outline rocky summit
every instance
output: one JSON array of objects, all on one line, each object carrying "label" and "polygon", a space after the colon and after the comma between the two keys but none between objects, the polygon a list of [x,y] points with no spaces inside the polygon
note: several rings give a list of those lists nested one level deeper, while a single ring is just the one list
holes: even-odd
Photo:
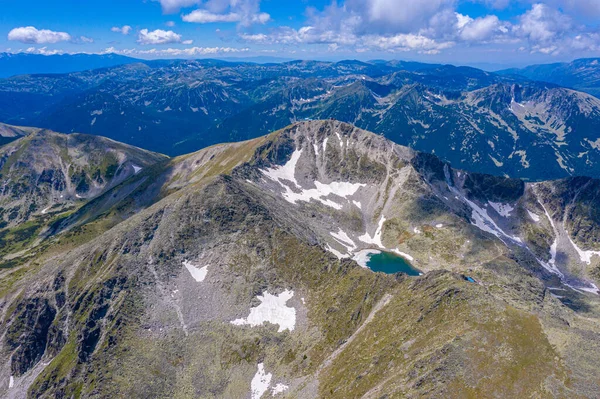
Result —
[{"label": "rocky summit", "polygon": [[[0,274],[0,395],[7,398],[106,398],[111,397],[210,398],[573,398],[596,397],[600,389],[600,268],[598,180],[581,176],[535,183],[460,170],[434,156],[395,144],[385,138],[335,120],[299,122],[253,140],[211,146],[194,153],[170,158],[97,137],[33,130],[0,148],[2,230],[2,267]],[[373,272],[375,260],[386,265],[386,272]]]}]

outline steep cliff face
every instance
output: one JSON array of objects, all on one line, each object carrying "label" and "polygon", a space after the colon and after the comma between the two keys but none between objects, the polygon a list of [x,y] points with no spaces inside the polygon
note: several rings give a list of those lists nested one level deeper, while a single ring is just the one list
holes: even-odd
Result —
[{"label": "steep cliff face", "polygon": [[[146,168],[84,204],[68,222],[45,237],[30,258],[0,272],[0,308],[2,315],[0,350],[0,389],[5,397],[301,397],[557,397],[592,396],[598,389],[597,345],[599,300],[592,285],[599,256],[590,252],[590,265],[580,259],[576,247],[591,250],[594,226],[584,235],[571,234],[575,219],[580,226],[595,224],[584,210],[594,204],[586,192],[594,185],[588,179],[535,184],[455,170],[435,157],[396,145],[379,136],[333,120],[299,123],[256,140],[216,146]],[[365,253],[379,252],[399,254],[423,275],[375,273],[365,266]],[[580,197],[584,208],[570,210]]]}]

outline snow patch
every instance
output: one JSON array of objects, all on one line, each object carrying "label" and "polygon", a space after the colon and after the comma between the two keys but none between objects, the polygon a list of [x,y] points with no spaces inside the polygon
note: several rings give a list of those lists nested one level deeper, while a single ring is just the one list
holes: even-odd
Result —
[{"label": "snow patch", "polygon": [[367,264],[370,259],[372,255],[380,254],[381,252],[382,251],[371,249],[365,249],[367,250],[362,250],[356,253],[352,259],[357,262],[360,266],[364,268],[368,268]]},{"label": "snow patch", "polygon": [[360,201],[356,201],[354,200],[351,202],[360,209],[362,210],[362,205]]},{"label": "snow patch", "polygon": [[268,389],[271,382],[272,377],[272,373],[266,373],[264,367],[264,363],[259,363],[257,371],[251,382],[251,399],[260,399],[263,395]]},{"label": "snow patch", "polygon": [[349,252],[352,252],[355,248],[356,250],[356,245],[354,242],[343,230],[339,229],[337,233],[331,232],[330,235],[336,239],[336,241],[345,247],[346,247]]},{"label": "snow patch", "polygon": [[339,259],[349,258],[350,256],[351,255],[345,254],[343,254],[332,247],[328,244],[327,244],[325,248],[325,249],[333,254]]},{"label": "snow patch", "polygon": [[47,214],[47,212],[51,209],[52,205],[48,206],[48,207],[43,209],[41,212],[42,215]]},{"label": "snow patch", "polygon": [[[298,183],[295,177],[295,172],[297,163],[302,153],[302,149],[294,151],[289,161],[284,165],[265,169],[260,171],[270,179],[279,183],[285,190],[283,197],[290,203],[295,204],[299,201],[308,202],[313,199],[325,205],[338,210],[342,209],[343,205],[325,198],[333,194],[348,200],[348,198],[356,193],[360,187],[366,186],[366,184],[357,183],[341,182],[322,183],[318,181],[313,182],[317,188],[309,189],[304,189]],[[283,184],[287,181],[293,183],[293,188],[299,192],[294,191],[288,184]]]},{"label": "snow patch", "polygon": [[296,312],[295,308],[286,306],[286,302],[292,298],[294,293],[290,290],[286,290],[277,296],[269,294],[266,290],[264,295],[256,296],[261,302],[261,304],[251,309],[248,317],[231,321],[231,324],[238,325],[249,325],[253,327],[261,325],[266,322],[279,325],[278,333],[286,330],[293,331],[295,327],[296,317]]},{"label": "snow patch", "polygon": [[326,137],[323,142],[323,151],[325,154],[327,145],[328,139],[328,137]]},{"label": "snow patch", "polygon": [[343,150],[343,145],[344,145],[341,135],[337,132],[335,132],[336,135],[340,143],[340,146]]},{"label": "snow patch", "polygon": [[288,390],[289,387],[288,386],[281,383],[277,383],[272,389],[272,395],[273,397]]},{"label": "snow patch", "polygon": [[132,166],[134,170],[134,174],[138,174],[142,169],[143,168],[134,164],[132,164]]},{"label": "snow patch", "polygon": [[14,387],[14,377],[11,375],[9,379],[9,386],[8,388],[10,389]]},{"label": "snow patch", "polygon": [[183,263],[183,264],[189,272],[194,279],[198,282],[203,282],[207,275],[208,269],[208,265],[201,267],[201,268],[186,260]]},{"label": "snow patch", "polygon": [[550,248],[550,260],[547,262],[538,259],[538,263],[539,263],[551,273],[559,275],[562,279],[564,276],[562,272],[558,268],[555,263],[556,261],[556,257],[558,242],[558,238],[559,234],[557,229],[550,215],[543,204],[540,203],[544,211],[546,216],[550,223],[554,233],[555,238]]},{"label": "snow patch", "polygon": [[584,250],[583,250],[576,245],[569,235],[568,232],[566,232],[570,242],[578,254],[580,258],[581,261],[584,262],[589,265],[591,264],[591,260],[592,256],[600,256],[600,251]]},{"label": "snow patch", "polygon": [[494,202],[489,201],[489,204],[495,209],[497,213],[506,218],[507,217],[511,216],[511,212],[515,209],[509,204],[506,204]]},{"label": "snow patch", "polygon": [[414,262],[414,258],[410,255],[406,253],[402,252],[398,249],[393,249],[392,251],[401,256],[412,262],[413,260]]},{"label": "snow patch", "polygon": [[316,143],[314,144],[313,145],[316,157],[317,156],[319,155],[319,147]]},{"label": "snow patch", "polygon": [[528,210],[527,210],[529,217],[536,223],[540,221],[540,219],[539,215],[536,214]]},{"label": "snow patch", "polygon": [[375,245],[381,248],[385,248],[382,242],[382,229],[386,219],[383,215],[382,215],[377,228],[375,232],[374,236],[370,236],[367,232],[363,235],[357,238],[365,243]]},{"label": "snow patch", "polygon": [[[447,165],[445,165],[444,169],[447,185],[449,189],[455,196],[455,198],[468,205],[472,209],[471,223],[483,231],[491,234],[500,239],[503,243],[507,244],[506,239],[520,246],[524,245],[519,237],[512,236],[503,231],[488,214],[487,211],[468,199],[451,184],[450,173]],[[494,206],[490,201],[490,205]]]},{"label": "snow patch", "polygon": [[443,224],[439,223],[441,224],[436,224],[435,227],[439,229],[439,228],[443,228]]}]

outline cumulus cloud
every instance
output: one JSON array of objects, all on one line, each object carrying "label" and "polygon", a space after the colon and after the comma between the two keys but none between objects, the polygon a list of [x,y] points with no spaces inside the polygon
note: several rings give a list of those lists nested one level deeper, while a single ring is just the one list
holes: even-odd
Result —
[{"label": "cumulus cloud", "polygon": [[157,29],[153,31],[149,31],[148,29],[143,29],[139,31],[138,38],[137,42],[142,45],[157,45],[178,43],[182,43],[182,36],[170,30],[168,31]]},{"label": "cumulus cloud", "polygon": [[[462,15],[456,11],[459,0],[379,0],[345,0],[331,3],[319,10],[313,7],[307,7],[305,25],[299,28],[280,26],[264,32],[239,32],[239,39],[244,42],[262,44],[300,45],[321,44],[327,46],[328,51],[413,51],[428,54],[436,54],[446,49],[457,46],[474,46],[496,44],[520,46],[527,51],[553,55],[568,52],[594,51],[600,47],[598,28],[587,26],[565,13],[567,9],[589,9],[592,14],[596,3],[600,11],[600,0],[548,0],[548,4],[535,2],[531,0],[519,0],[526,4],[530,2],[530,8],[510,21],[501,19],[494,11],[510,4],[510,0],[470,0],[484,5],[491,13],[476,16]],[[198,13],[205,21],[209,14]]]},{"label": "cumulus cloud", "polygon": [[260,11],[260,0],[210,0],[201,5],[203,6],[182,16],[182,20],[186,22],[201,23],[214,23],[219,22],[234,23],[238,23],[242,26],[249,26],[255,24],[264,24],[270,21],[271,18],[269,14]]},{"label": "cumulus cloud", "polygon": [[182,15],[182,20],[186,22],[203,23],[228,22],[237,22],[241,21],[241,15],[236,13],[218,14],[205,10],[196,10],[186,15]]},{"label": "cumulus cloud", "polygon": [[132,27],[128,25],[125,25],[121,27],[113,27],[112,26],[111,31],[116,33],[120,33],[124,35],[128,35],[132,31]]},{"label": "cumulus cloud", "polygon": [[406,33],[413,32],[427,24],[428,21],[437,14],[447,9],[453,9],[456,0],[405,0],[401,1],[393,0],[348,0],[342,8],[351,13],[363,16],[363,24],[371,31],[382,31],[390,33]]},{"label": "cumulus cloud", "polygon": [[12,29],[8,34],[8,40],[32,44],[50,44],[72,40],[71,35],[65,32],[59,32],[46,29],[38,29],[32,26],[25,27],[20,27]]},{"label": "cumulus cloud", "polygon": [[517,34],[535,43],[548,42],[556,39],[572,29],[573,25],[571,18],[557,10],[551,8],[541,3],[533,4],[532,8],[520,17],[520,23],[516,28]]},{"label": "cumulus cloud", "polygon": [[505,22],[501,22],[497,16],[493,15],[488,15],[474,19],[460,14],[456,14],[457,18],[457,25],[456,25],[458,37],[467,42],[481,42],[488,41],[500,35],[506,34],[509,30],[509,24]]},{"label": "cumulus cloud", "polygon": [[198,0],[158,0],[161,5],[162,9],[165,14],[169,14],[179,12],[183,8],[194,6],[201,2]]}]

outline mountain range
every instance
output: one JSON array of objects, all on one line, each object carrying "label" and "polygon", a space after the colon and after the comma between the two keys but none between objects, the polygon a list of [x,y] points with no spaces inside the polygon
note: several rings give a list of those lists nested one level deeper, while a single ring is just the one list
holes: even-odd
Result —
[{"label": "mountain range", "polygon": [[[548,398],[594,397],[599,390],[600,249],[598,242],[600,180],[587,177],[532,182],[456,169],[436,156],[395,144],[386,138],[335,120],[296,122],[270,134],[246,141],[216,145],[172,158],[99,137],[34,129],[2,147],[2,239],[10,238],[11,247],[3,247],[0,275],[0,394],[8,398],[35,397],[233,397],[257,399],[269,397],[328,398],[436,397],[459,398],[535,397]],[[376,255],[399,258],[416,273],[373,273],[370,265]]]},{"label": "mountain range", "polygon": [[109,67],[143,61],[134,58],[113,54],[61,54],[49,55],[22,53],[0,53],[0,78],[4,78],[19,75],[47,73],[65,73]]},{"label": "mountain range", "polygon": [[236,63],[214,60],[183,61],[158,60],[66,74],[25,75],[0,80],[0,121],[14,125],[36,126],[57,131],[103,135],[122,142],[173,156],[187,153],[218,143],[252,139],[302,120],[333,118],[381,134],[395,142],[425,152],[433,153],[456,167],[490,174],[538,181],[573,176],[598,176],[600,169],[598,134],[600,127],[600,100],[583,92],[520,76],[490,73],[473,68],[395,61],[343,61],[339,62],[297,61],[275,64]]},{"label": "mountain range", "polygon": [[515,68],[498,71],[499,74],[522,76],[533,80],[549,82],[562,86],[571,88],[588,93],[600,98],[600,59],[596,58],[590,58],[588,59],[578,59],[571,62],[535,65],[530,66],[523,68]]}]

